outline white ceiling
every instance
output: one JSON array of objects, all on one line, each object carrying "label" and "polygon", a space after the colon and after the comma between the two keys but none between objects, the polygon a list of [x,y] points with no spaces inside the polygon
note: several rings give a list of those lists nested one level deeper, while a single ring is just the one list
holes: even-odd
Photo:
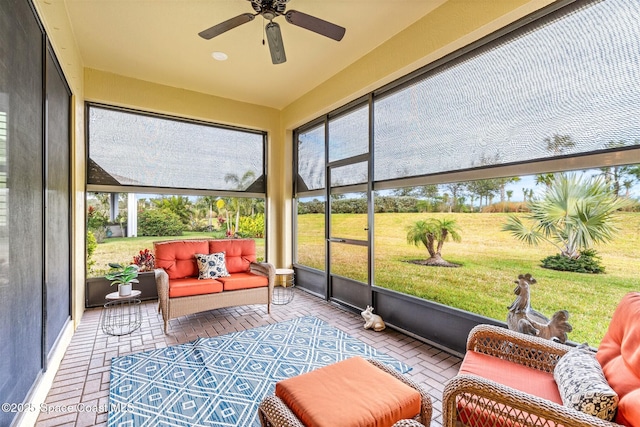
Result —
[{"label": "white ceiling", "polygon": [[[254,12],[248,0],[63,0],[84,67],[232,99],[281,109],[369,52],[446,1],[444,0],[290,0],[286,10],[298,10],[345,27],[346,33],[342,41],[338,42],[289,23],[281,16],[273,21],[280,24],[287,60],[285,64],[273,65],[267,45],[262,45],[264,21],[261,16],[210,40],[205,40],[198,36],[198,32],[240,14]],[[230,59],[223,62],[214,60],[210,55],[215,51],[225,52]],[[43,0],[46,5],[55,0]]]}]

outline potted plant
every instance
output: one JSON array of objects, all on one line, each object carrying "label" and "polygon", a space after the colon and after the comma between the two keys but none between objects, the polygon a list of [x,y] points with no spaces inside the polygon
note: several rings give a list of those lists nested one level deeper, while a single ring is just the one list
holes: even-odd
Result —
[{"label": "potted plant", "polygon": [[[138,266],[138,281],[133,288],[142,292],[139,299],[143,301],[158,299],[154,270],[155,262],[154,254],[148,249],[138,250],[138,254],[133,256],[130,263]],[[105,301],[104,296],[111,292],[111,284],[107,277],[103,275],[102,276],[88,277],[85,283],[85,308],[99,307],[103,306]],[[122,261],[121,266],[127,263]]]},{"label": "potted plant", "polygon": [[105,276],[106,279],[111,281],[111,286],[118,284],[119,295],[123,297],[131,295],[132,287],[132,283],[139,283],[138,276],[139,269],[138,265],[134,264],[123,266],[117,263],[109,263],[110,271]]}]

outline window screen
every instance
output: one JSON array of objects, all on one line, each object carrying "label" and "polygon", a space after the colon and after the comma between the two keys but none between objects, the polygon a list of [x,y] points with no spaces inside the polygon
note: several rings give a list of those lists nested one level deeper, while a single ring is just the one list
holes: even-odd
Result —
[{"label": "window screen", "polygon": [[265,193],[264,166],[264,134],[136,113],[90,105],[88,118],[89,146],[88,184],[233,191],[240,191]]},{"label": "window screen", "polygon": [[340,160],[363,154],[368,153],[369,149],[369,130],[369,113],[368,104],[344,115],[329,120],[329,162]]},{"label": "window screen", "polygon": [[608,0],[582,7],[544,24],[525,29],[436,70],[422,80],[387,96],[375,99],[374,118],[375,181],[467,169],[482,166],[526,161],[640,144],[640,81],[638,74],[640,35],[640,1]]},{"label": "window screen", "polygon": [[333,168],[331,172],[331,186],[336,187],[360,184],[366,184],[368,181],[368,162],[360,162]]},{"label": "window screen", "polygon": [[302,192],[310,190],[317,190],[325,187],[325,126],[323,124],[309,130],[298,133],[298,176],[297,191]]}]

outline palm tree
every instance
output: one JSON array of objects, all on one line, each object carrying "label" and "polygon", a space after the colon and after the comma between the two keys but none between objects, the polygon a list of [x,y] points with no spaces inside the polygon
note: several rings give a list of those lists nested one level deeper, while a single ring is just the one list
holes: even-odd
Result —
[{"label": "palm tree", "polygon": [[213,196],[203,196],[198,198],[195,205],[197,209],[201,210],[206,216],[208,224],[207,223],[208,231],[212,232],[213,228],[213,208],[216,202],[217,197]]},{"label": "palm tree", "polygon": [[511,199],[513,195],[513,190],[506,190],[507,203],[509,204]]},{"label": "palm tree", "polygon": [[425,265],[454,267],[458,265],[447,262],[442,258],[441,253],[444,242],[450,239],[458,243],[461,239],[455,219],[441,219],[429,218],[431,219],[418,221],[407,228],[407,242],[417,246],[424,245],[430,256],[424,263]]},{"label": "palm tree", "polygon": [[[225,182],[231,183],[234,185],[236,190],[245,191],[255,180],[255,172],[249,170],[240,177],[237,174],[227,173],[224,178]],[[246,211],[250,209],[251,203],[250,199],[234,197],[234,198],[230,200],[233,208],[236,212],[235,229],[234,235],[239,233],[239,221],[242,208]]]},{"label": "palm tree", "polygon": [[615,212],[629,205],[629,200],[616,197],[602,177],[587,179],[577,175],[564,173],[556,176],[552,185],[540,200],[530,200],[527,204],[530,213],[523,217],[533,222],[528,228],[518,216],[510,216],[501,230],[511,232],[514,237],[531,245],[536,245],[541,241],[549,242],[558,248],[563,256],[575,259],[580,258],[580,252],[593,247],[597,243],[607,243],[613,239],[617,230],[613,221]]},{"label": "palm tree", "polygon": [[551,173],[545,173],[547,174],[542,174],[536,175],[536,180],[535,185],[544,184],[547,189],[551,187],[555,178],[555,174]]}]

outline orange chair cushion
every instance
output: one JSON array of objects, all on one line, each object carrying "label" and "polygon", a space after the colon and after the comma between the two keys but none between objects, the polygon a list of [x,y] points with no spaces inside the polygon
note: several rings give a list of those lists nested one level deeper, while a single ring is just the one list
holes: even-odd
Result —
[{"label": "orange chair cushion", "polygon": [[224,291],[228,291],[253,288],[266,287],[268,286],[268,277],[258,275],[251,273],[235,273],[229,276],[216,278],[216,280],[222,282]]},{"label": "orange chair cushion", "polygon": [[155,267],[162,268],[167,272],[169,279],[177,279],[189,277],[197,277],[199,271],[194,254],[199,253],[209,253],[209,242],[205,240],[185,240],[179,241],[158,242],[154,243]]},{"label": "orange chair cushion", "polygon": [[207,253],[225,252],[225,260],[227,269],[230,274],[241,272],[248,272],[250,268],[250,264],[256,261],[256,247],[254,239],[218,239],[209,241],[209,248]]},{"label": "orange chair cushion", "polygon": [[608,383],[619,396],[618,410],[615,421],[616,423],[628,426],[640,427],[640,376],[640,293],[634,292],[624,296],[614,313],[608,329],[595,355],[602,368]]},{"label": "orange chair cushion", "polygon": [[360,357],[353,357],[345,360],[277,383],[275,393],[307,427],[362,427],[367,426],[384,427],[391,426],[400,419],[412,418],[420,413],[421,399],[419,392],[395,378],[390,374],[379,369]]},{"label": "orange chair cushion", "polygon": [[[459,373],[475,375],[532,395],[546,399],[562,405],[562,400],[552,373],[547,373],[512,362],[472,351],[468,351],[461,365]],[[462,399],[457,402],[458,416],[462,424],[474,427],[492,426],[499,427],[516,427],[521,425],[510,420],[506,417],[501,417],[482,409],[482,405]],[[499,403],[500,411],[509,412],[509,408]],[[533,414],[528,414],[529,418],[532,422],[538,418]]]},{"label": "orange chair cushion", "polygon": [[552,373],[547,373],[512,362],[472,351],[468,351],[465,356],[460,368],[459,374],[470,374],[482,377],[523,392],[549,400],[562,405],[563,403]]},{"label": "orange chair cushion", "polygon": [[203,280],[195,278],[183,278],[181,279],[174,279],[169,282],[169,298],[190,296],[215,293],[223,292],[223,284],[215,279]]}]

